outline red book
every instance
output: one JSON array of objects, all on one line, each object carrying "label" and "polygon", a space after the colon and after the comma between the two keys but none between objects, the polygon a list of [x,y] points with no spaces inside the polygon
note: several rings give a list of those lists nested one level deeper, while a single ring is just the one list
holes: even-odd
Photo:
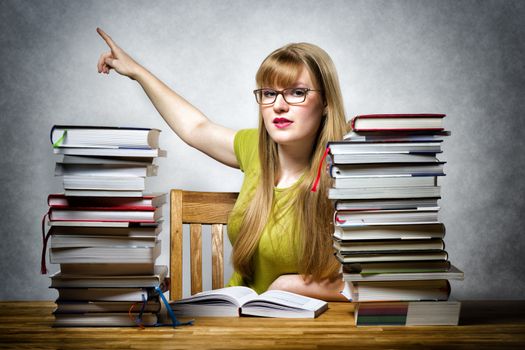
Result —
[{"label": "red book", "polygon": [[443,119],[446,114],[370,114],[368,115],[360,115],[353,117],[350,123],[353,130],[357,132],[372,131],[401,131],[405,132],[418,131],[440,131],[444,130],[443,125]]},{"label": "red book", "polygon": [[52,208],[62,208],[85,209],[90,208],[100,210],[141,210],[152,211],[156,208],[164,204],[166,200],[165,194],[159,194],[145,195],[142,197],[76,197],[66,196],[63,194],[50,194],[48,197],[48,205]]}]

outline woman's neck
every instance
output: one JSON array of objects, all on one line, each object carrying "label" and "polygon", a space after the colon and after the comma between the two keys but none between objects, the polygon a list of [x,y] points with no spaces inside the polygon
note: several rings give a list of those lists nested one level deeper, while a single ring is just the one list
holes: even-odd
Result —
[{"label": "woman's neck", "polygon": [[301,147],[286,145],[278,145],[279,161],[279,169],[275,181],[275,187],[282,188],[290,187],[292,185],[300,178],[309,164],[311,152],[307,152],[312,147]]}]

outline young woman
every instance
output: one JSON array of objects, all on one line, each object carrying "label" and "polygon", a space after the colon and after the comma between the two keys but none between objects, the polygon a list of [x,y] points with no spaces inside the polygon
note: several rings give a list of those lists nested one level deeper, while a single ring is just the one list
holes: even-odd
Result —
[{"label": "young woman", "polygon": [[232,258],[234,273],[228,285],[248,285],[260,293],[268,289],[281,289],[326,300],[346,300],[340,293],[343,287],[338,264],[333,255],[331,238],[333,209],[327,195],[329,180],[327,176],[321,176],[316,191],[310,191],[317,181],[317,174],[327,142],[342,138],[346,125],[340,88],[334,65],[327,53],[315,45],[303,43],[287,45],[273,52],[263,61],[256,75],[257,89],[253,92],[260,107],[258,128],[235,131],[213,123],[197,109],[136,62],[126,53],[102,30],[97,30],[111,50],[101,55],[97,65],[98,72],[109,74],[111,69],[138,82],[160,114],[179,137],[188,144],[222,163],[243,170],[245,177],[239,196],[228,222],[228,233],[233,246]]}]

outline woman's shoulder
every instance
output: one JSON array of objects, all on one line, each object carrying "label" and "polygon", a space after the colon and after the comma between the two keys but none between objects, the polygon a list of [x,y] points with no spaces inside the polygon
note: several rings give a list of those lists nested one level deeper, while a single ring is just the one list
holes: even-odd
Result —
[{"label": "woman's shoulder", "polygon": [[252,128],[248,129],[242,129],[237,131],[235,137],[235,143],[239,143],[243,144],[248,143],[258,142],[258,129]]},{"label": "woman's shoulder", "polygon": [[257,129],[244,129],[237,131],[234,140],[234,151],[240,166],[240,169],[244,171],[251,166],[254,162],[258,164],[258,142],[259,138]]}]

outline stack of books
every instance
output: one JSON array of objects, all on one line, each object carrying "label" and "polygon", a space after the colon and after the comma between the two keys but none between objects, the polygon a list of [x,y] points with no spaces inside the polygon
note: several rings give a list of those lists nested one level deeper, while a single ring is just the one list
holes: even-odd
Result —
[{"label": "stack of books", "polygon": [[454,325],[458,323],[460,307],[460,302],[449,300],[450,290],[449,280],[463,280],[463,273],[450,263],[444,244],[445,226],[438,218],[440,193],[439,177],[444,176],[444,162],[436,156],[442,152],[441,143],[450,133],[443,128],[443,114],[384,114],[355,116],[351,121],[352,131],[340,142],[329,142],[329,173],[332,179],[332,186],[329,190],[329,198],[333,200],[335,206],[333,239],[336,256],[343,266],[343,278],[347,282],[346,295],[357,303],[355,317],[357,325]]},{"label": "stack of books", "polygon": [[55,175],[63,178],[64,193],[52,194],[48,196],[50,230],[45,234],[42,261],[42,272],[46,274],[45,259],[46,248],[49,238],[49,254],[51,263],[60,264],[60,270],[51,276],[51,287],[58,290],[55,314],[54,326],[131,326],[156,324],[161,307],[159,290],[167,290],[167,266],[155,266],[155,259],[160,255],[161,243],[158,237],[161,230],[162,205],[166,202],[166,194],[145,194],[147,177],[157,175],[157,166],[153,164],[156,157],[165,156],[165,151],[159,149],[159,130],[133,128],[69,126],[54,126],[51,131],[51,141],[54,153],[62,157],[56,164]]}]

